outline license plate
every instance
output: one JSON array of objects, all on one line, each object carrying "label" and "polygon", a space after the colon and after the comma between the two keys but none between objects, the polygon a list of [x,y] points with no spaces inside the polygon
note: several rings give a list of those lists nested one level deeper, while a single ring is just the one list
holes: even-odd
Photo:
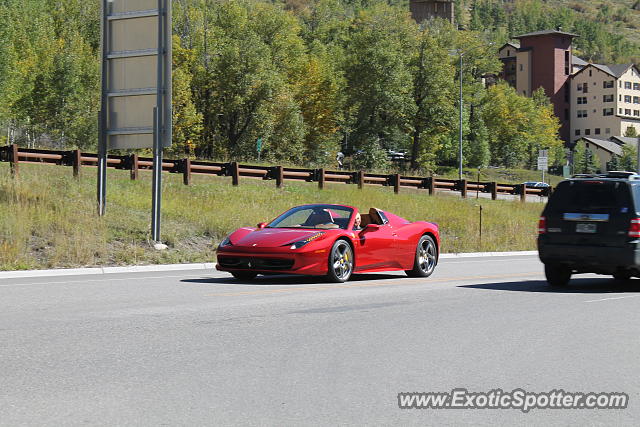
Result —
[{"label": "license plate", "polygon": [[579,233],[596,233],[597,228],[596,224],[590,223],[580,223],[576,224],[576,232]]}]

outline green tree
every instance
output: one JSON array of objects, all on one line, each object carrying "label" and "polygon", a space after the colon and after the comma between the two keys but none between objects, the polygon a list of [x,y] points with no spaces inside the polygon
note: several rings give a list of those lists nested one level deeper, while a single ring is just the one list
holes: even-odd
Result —
[{"label": "green tree", "polygon": [[469,166],[479,168],[483,168],[489,165],[490,158],[489,137],[488,132],[482,117],[482,113],[476,111],[477,107],[471,109],[470,119],[469,146],[470,144],[468,162]]},{"label": "green tree", "polygon": [[[351,132],[350,139],[359,149],[371,145],[376,146],[369,150],[400,148],[408,145],[407,133],[411,131],[411,118],[415,114],[416,106],[412,99],[412,78],[409,62],[411,55],[410,49],[415,39],[415,25],[405,11],[383,4],[378,4],[359,12],[353,22],[346,49],[346,64],[345,75],[347,80],[346,97],[348,107],[346,119]],[[378,159],[373,155],[370,159]]]},{"label": "green tree", "polygon": [[637,147],[632,146],[628,145],[624,145],[622,148],[622,155],[620,156],[619,163],[620,169],[626,171],[637,171]]},{"label": "green tree", "polygon": [[637,137],[638,135],[635,127],[633,126],[628,126],[626,130],[624,136],[627,137]]},{"label": "green tree", "polygon": [[453,129],[455,125],[455,107],[454,103],[455,95],[454,81],[455,69],[450,60],[448,47],[453,37],[453,30],[443,21],[435,21],[424,27],[417,35],[417,44],[413,58],[410,65],[413,76],[413,101],[416,107],[413,117],[413,131],[411,149],[411,165],[412,169],[422,168],[428,170],[434,169],[437,152]]}]

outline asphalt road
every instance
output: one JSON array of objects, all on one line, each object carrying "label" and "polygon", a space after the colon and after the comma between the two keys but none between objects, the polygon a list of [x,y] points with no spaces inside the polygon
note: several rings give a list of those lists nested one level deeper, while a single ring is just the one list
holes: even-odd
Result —
[{"label": "asphalt road", "polygon": [[[108,425],[213,425],[523,425],[637,425],[640,414],[639,356],[640,280],[618,285],[607,277],[579,275],[566,290],[551,291],[543,281],[542,266],[535,256],[443,259],[431,279],[411,279],[398,274],[359,275],[346,285],[329,284],[315,278],[271,277],[241,284],[222,273],[200,271],[0,280],[0,425]],[[477,391],[524,389],[535,393],[560,389],[576,392],[622,391],[631,395],[627,410],[506,410],[398,409],[398,392],[450,391],[456,387]]]}]

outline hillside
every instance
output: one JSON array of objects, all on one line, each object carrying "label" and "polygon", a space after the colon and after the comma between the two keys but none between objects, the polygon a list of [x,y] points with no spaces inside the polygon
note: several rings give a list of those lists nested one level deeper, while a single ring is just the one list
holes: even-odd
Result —
[{"label": "hillside", "polygon": [[473,29],[486,31],[489,37],[500,43],[506,41],[509,37],[520,33],[553,28],[560,26],[566,31],[574,32],[580,36],[575,42],[576,53],[585,59],[594,62],[611,63],[640,62],[640,1],[635,0],[458,0],[458,7],[461,23],[469,26]]}]

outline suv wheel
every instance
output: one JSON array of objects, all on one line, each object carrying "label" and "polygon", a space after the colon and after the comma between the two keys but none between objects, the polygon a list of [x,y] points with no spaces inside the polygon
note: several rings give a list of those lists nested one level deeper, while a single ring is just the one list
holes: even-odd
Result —
[{"label": "suv wheel", "polygon": [[627,271],[618,271],[613,274],[613,278],[616,280],[621,281],[626,281],[630,279],[631,277],[631,273]]},{"label": "suv wheel", "polygon": [[548,283],[552,286],[566,286],[570,280],[571,274],[571,269],[560,265],[545,264],[545,275]]}]

